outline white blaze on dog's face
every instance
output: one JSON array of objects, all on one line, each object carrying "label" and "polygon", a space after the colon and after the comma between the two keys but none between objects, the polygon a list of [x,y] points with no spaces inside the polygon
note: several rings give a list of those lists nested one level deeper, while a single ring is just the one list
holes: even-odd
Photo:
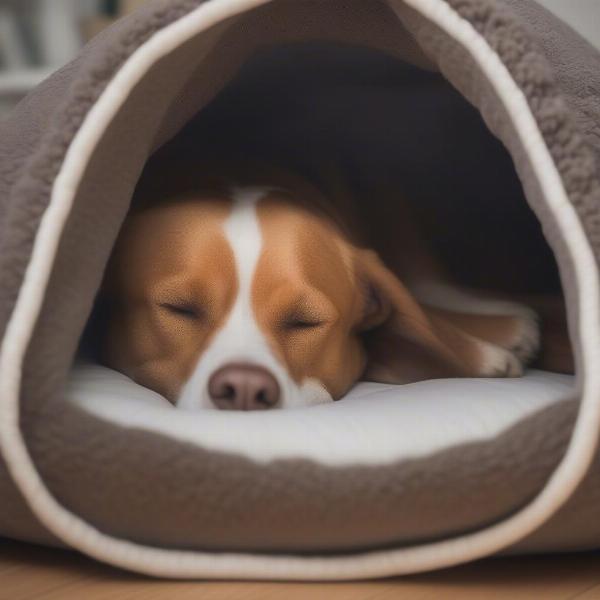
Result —
[{"label": "white blaze on dog's face", "polygon": [[[365,354],[357,334],[364,310],[364,295],[357,292],[350,247],[330,222],[293,204],[284,195],[259,188],[235,188],[229,198],[190,197],[152,208],[133,216],[125,226],[115,252],[108,283],[109,295],[114,299],[106,352],[107,362],[140,383],[158,391],[181,407],[259,408],[300,406],[324,402],[340,397],[360,377],[365,365]],[[238,401],[249,406],[233,406]],[[244,399],[233,397],[239,391]]]}]

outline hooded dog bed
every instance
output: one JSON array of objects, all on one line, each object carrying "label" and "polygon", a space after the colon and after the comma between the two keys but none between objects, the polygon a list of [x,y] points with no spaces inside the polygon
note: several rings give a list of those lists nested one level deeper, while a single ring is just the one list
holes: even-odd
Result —
[{"label": "hooded dog bed", "polygon": [[[588,44],[531,0],[157,0],[100,35],[75,59],[29,95],[0,127],[0,532],[5,536],[74,548],[110,564],[158,576],[323,579],[356,578],[411,573],[450,565],[500,552],[562,551],[600,547],[598,433],[600,422],[600,338],[597,254],[600,248],[600,57]],[[261,414],[184,413],[109,368],[74,360],[115,239],[128,210],[136,183],[150,156],[176,139],[189,154],[196,139],[218,148],[223,128],[234,134],[241,114],[245,120],[242,138],[262,141],[276,155],[284,141],[296,147],[295,158],[301,162],[311,151],[294,142],[309,131],[313,143],[354,149],[352,160],[376,179],[382,167],[406,171],[410,194],[446,198],[436,209],[444,218],[478,215],[482,249],[487,240],[546,240],[558,264],[576,360],[576,377],[533,371],[515,380],[446,380],[399,386],[360,383],[347,399],[331,405]],[[296,86],[288,100],[309,97],[315,104],[274,132],[270,89],[287,73],[286,87],[301,77],[307,55],[325,64],[333,54],[348,58],[310,86]],[[337,118],[351,105],[370,118],[365,123]],[[509,264],[530,259],[526,245],[508,244],[523,254],[507,256]],[[546,267],[533,261],[532,276]],[[338,94],[327,95],[333,77]]]}]

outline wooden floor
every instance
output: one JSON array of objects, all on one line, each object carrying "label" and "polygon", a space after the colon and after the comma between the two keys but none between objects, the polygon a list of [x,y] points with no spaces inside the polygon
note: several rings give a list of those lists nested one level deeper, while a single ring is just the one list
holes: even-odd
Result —
[{"label": "wooden floor", "polygon": [[95,563],[74,553],[45,549],[7,541],[0,541],[0,600],[97,600],[101,599],[120,600],[275,600],[281,598],[285,600],[425,600],[470,599],[551,600],[600,600],[600,553],[549,557],[494,559],[431,574],[370,582],[325,584],[242,582],[181,582],[159,581],[133,575]]}]

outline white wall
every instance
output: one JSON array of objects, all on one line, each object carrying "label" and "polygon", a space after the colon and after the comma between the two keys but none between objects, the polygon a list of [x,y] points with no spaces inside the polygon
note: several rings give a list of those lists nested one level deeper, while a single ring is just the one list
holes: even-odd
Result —
[{"label": "white wall", "polygon": [[600,0],[536,0],[541,4],[553,12],[569,24],[591,42],[600,48]]}]

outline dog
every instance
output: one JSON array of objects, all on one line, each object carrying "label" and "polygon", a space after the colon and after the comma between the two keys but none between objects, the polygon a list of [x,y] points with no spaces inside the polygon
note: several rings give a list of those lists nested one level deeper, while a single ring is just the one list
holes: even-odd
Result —
[{"label": "dog", "polygon": [[199,165],[190,177],[181,176],[178,189],[155,189],[128,217],[117,240],[103,286],[109,314],[102,361],[142,385],[159,392],[176,406],[188,409],[257,410],[307,406],[340,399],[360,379],[401,385],[433,378],[464,377],[519,377],[540,350],[539,318],[532,309],[515,301],[486,297],[460,289],[446,279],[441,268],[422,242],[402,203],[398,200],[394,225],[396,248],[393,264],[386,264],[369,245],[356,204],[348,192],[327,195],[307,179],[270,165]]}]

